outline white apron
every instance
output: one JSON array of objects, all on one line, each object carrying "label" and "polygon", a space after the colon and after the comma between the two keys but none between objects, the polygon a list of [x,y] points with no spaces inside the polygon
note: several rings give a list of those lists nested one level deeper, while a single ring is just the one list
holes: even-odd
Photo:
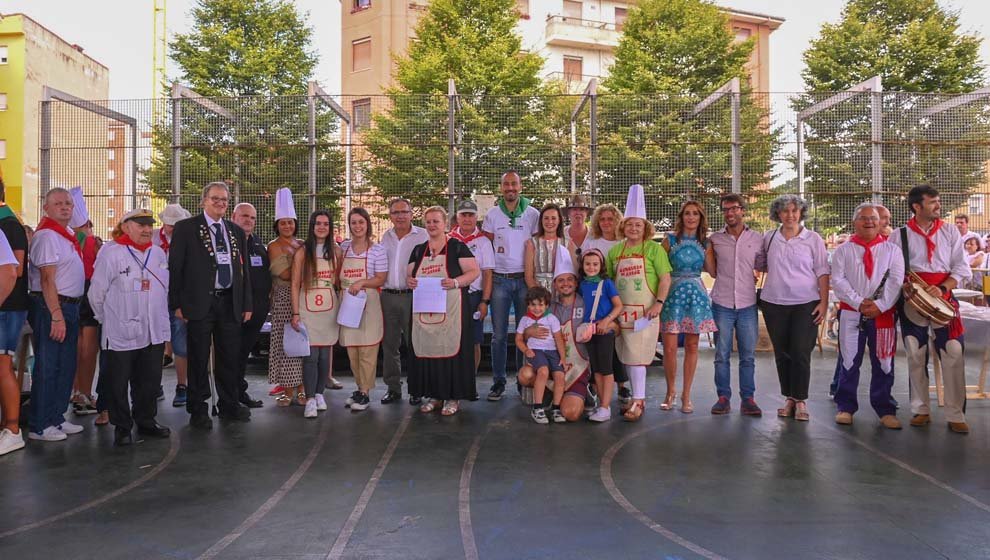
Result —
[{"label": "white apron", "polygon": [[[573,306],[571,316],[566,322],[561,324],[561,333],[564,340],[565,351],[564,362],[572,366],[565,374],[565,381],[564,383],[565,391],[571,387],[581,376],[587,372],[590,366],[588,359],[581,353],[580,346],[575,342],[574,337],[576,314],[577,306]],[[552,379],[548,379],[546,387],[552,391],[554,385]]]},{"label": "white apron", "polygon": [[[654,360],[660,329],[659,317],[654,318],[648,327],[638,332],[633,332],[635,321],[645,316],[647,309],[655,303],[657,297],[649,286],[646,270],[645,257],[641,254],[619,257],[616,267],[616,287],[623,305],[623,310],[618,319],[621,335],[616,338],[616,350],[621,362],[625,365],[634,366],[647,366]],[[625,250],[625,241],[621,250]]]},{"label": "white apron", "polygon": [[[416,358],[449,358],[458,354],[461,349],[462,319],[461,315],[462,293],[460,289],[446,290],[446,313],[413,313],[411,338]],[[431,257],[427,248],[414,276],[418,278],[430,277],[439,278],[449,278],[446,261],[447,257],[447,244],[444,251]]]},{"label": "white apron", "polygon": [[300,319],[306,327],[308,332],[311,346],[331,346],[337,343],[339,336],[339,328],[336,320],[338,311],[337,298],[333,284],[334,271],[327,260],[319,256],[316,260],[316,272],[317,276],[313,281],[313,285],[307,289],[301,291],[299,305]]},{"label": "white apron", "polygon": [[[365,289],[367,300],[359,328],[352,328],[343,326],[339,326],[339,341],[342,346],[351,347],[373,346],[380,343],[383,337],[383,316],[379,293],[377,289]],[[342,291],[347,289],[358,280],[367,278],[367,259],[353,256],[344,256],[340,272],[340,280]]]}]

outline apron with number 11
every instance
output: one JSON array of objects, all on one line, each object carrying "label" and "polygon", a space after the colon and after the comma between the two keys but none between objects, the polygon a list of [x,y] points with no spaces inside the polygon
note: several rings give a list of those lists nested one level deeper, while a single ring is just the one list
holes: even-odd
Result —
[{"label": "apron with number 11", "polygon": [[661,326],[658,318],[652,319],[649,326],[634,333],[634,322],[645,316],[647,309],[655,303],[656,297],[649,284],[646,272],[646,263],[641,248],[639,253],[623,256],[625,249],[624,241],[616,267],[616,284],[618,293],[623,304],[623,310],[618,319],[621,335],[616,338],[616,350],[621,362],[625,365],[634,366],[648,366],[654,359]]}]

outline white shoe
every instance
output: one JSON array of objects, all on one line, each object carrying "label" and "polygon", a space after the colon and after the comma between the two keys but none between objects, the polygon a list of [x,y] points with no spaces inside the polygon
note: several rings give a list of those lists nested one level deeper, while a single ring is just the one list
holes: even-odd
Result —
[{"label": "white shoe", "polygon": [[315,398],[310,398],[312,399],[307,400],[304,411],[304,418],[316,418],[317,416],[318,405]]},{"label": "white shoe", "polygon": [[589,416],[589,420],[595,422],[602,422],[609,421],[612,417],[610,408],[603,407],[599,407]]},{"label": "white shoe", "polygon": [[31,431],[29,433],[28,437],[33,440],[46,441],[52,442],[57,441],[61,441],[67,439],[67,435],[57,427],[54,426],[46,427],[41,434]]},{"label": "white shoe", "polygon": [[64,433],[69,435],[81,433],[84,429],[83,426],[79,425],[66,421],[65,421],[57,427]]},{"label": "white shoe", "polygon": [[22,433],[14,434],[8,429],[0,430],[0,456],[16,450],[23,448],[25,444]]},{"label": "white shoe", "polygon": [[315,394],[316,407],[318,411],[325,411],[328,407],[325,398],[323,394]]}]

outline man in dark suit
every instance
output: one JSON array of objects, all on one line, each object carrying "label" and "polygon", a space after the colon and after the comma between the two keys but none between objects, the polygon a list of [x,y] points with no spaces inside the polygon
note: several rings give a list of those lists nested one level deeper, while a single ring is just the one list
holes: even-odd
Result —
[{"label": "man in dark suit", "polygon": [[187,411],[191,414],[190,425],[201,430],[213,428],[206,402],[211,395],[208,370],[211,342],[215,351],[214,369],[220,418],[246,422],[250,420],[250,410],[239,403],[238,370],[240,354],[242,324],[251,319],[253,306],[250,279],[247,271],[246,240],[243,230],[231,221],[224,219],[230,196],[229,188],[224,182],[212,182],[204,188],[202,198],[203,213],[175,224],[169,257],[170,281],[169,294],[169,308],[179,318],[187,321],[188,337],[188,388]]},{"label": "man in dark suit", "polygon": [[238,369],[239,375],[239,402],[250,408],[259,408],[263,406],[263,401],[252,399],[247,392],[246,369],[249,356],[258,338],[260,330],[267,318],[270,305],[271,279],[269,268],[270,262],[264,243],[254,233],[257,217],[256,208],[249,203],[241,203],[234,207],[233,220],[246,234],[245,262],[250,278],[253,306],[251,319],[242,325],[240,361]]}]

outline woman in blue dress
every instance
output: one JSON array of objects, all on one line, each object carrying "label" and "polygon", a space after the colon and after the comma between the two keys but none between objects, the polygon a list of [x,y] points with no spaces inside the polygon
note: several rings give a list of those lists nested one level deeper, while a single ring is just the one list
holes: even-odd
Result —
[{"label": "woman in blue dress", "polygon": [[664,365],[667,389],[661,410],[672,410],[675,404],[675,385],[677,365],[678,336],[684,334],[684,376],[681,397],[681,412],[692,413],[691,390],[698,359],[698,347],[700,334],[718,331],[713,316],[710,297],[700,278],[705,262],[708,228],[703,208],[698,202],[688,201],[682,205],[676,219],[674,231],[668,234],[663,243],[673,269],[671,287],[660,316],[664,353]]}]

